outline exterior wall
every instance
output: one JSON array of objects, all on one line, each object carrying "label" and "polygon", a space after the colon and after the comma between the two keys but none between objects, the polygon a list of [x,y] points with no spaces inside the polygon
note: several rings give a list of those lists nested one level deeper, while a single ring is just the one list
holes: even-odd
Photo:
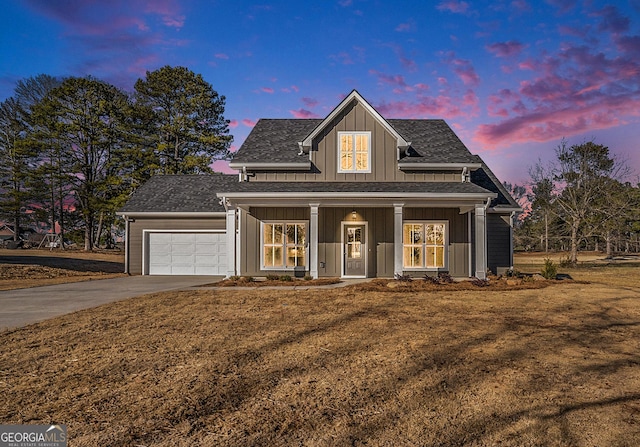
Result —
[{"label": "exterior wall", "polygon": [[143,230],[178,230],[182,231],[189,230],[224,230],[226,226],[225,218],[186,218],[158,219],[135,218],[135,221],[130,223],[128,244],[129,266],[129,273],[133,275],[142,275]]},{"label": "exterior wall", "polygon": [[[375,181],[384,182],[396,182],[400,181],[415,182],[444,182],[448,181],[461,182],[460,172],[443,171],[439,172],[404,172],[397,169],[397,148],[395,138],[360,104],[351,104],[314,140],[311,152],[312,168],[311,173],[299,172],[284,172],[280,173],[256,172],[251,181],[312,181],[367,182]],[[371,131],[371,173],[348,174],[338,173],[338,131]]]},{"label": "exterior wall", "polygon": [[[260,222],[269,220],[280,221],[309,221],[310,217],[310,208],[268,208],[251,208],[250,213],[241,210],[240,225],[240,233],[242,236],[239,242],[240,270],[240,275],[251,276],[265,276],[269,274],[286,274],[294,276],[292,271],[261,270],[261,248],[260,243],[261,239],[260,230],[261,232]],[[300,270],[295,272],[295,276],[304,276],[308,271],[308,264],[306,270]]]},{"label": "exterior wall", "polygon": [[[353,223],[367,222],[367,277],[394,277],[394,208],[343,207],[327,208],[320,207],[318,217],[318,276],[323,277],[342,277],[342,223]],[[292,271],[261,271],[260,220],[309,220],[310,210],[306,208],[251,208],[249,213],[243,211],[240,220],[240,231],[241,237],[239,251],[241,261],[240,275],[265,276],[269,274],[288,274],[292,275]],[[460,215],[458,209],[404,208],[404,220],[447,220],[449,224],[449,271],[454,276],[469,276],[468,214]],[[413,271],[407,272],[413,276],[421,276],[424,272]],[[308,265],[306,271],[295,272],[298,277],[308,273]]]},{"label": "exterior wall", "polygon": [[[449,222],[449,252],[448,256],[449,264],[449,273],[455,277],[466,277],[470,276],[469,269],[469,252],[470,246],[468,226],[469,213],[466,213],[461,215],[458,208],[405,208],[403,212],[403,219],[420,221],[439,220]],[[404,272],[410,275],[416,277],[423,275],[428,272],[412,270]]]},{"label": "exterior wall", "polygon": [[488,267],[494,274],[502,274],[512,266],[511,251],[511,239],[510,214],[495,214],[491,213],[487,215],[487,239],[488,261]]}]

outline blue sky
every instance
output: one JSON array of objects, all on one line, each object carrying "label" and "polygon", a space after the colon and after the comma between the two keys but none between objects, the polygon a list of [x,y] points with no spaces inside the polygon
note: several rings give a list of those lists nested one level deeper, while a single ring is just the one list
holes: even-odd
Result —
[{"label": "blue sky", "polygon": [[150,0],[25,0],[4,2],[0,24],[0,101],[12,95],[17,80],[43,73],[59,76],[96,76],[131,92],[135,80],[164,65],[183,65],[200,74],[227,100],[225,117],[230,120],[235,149],[240,146],[258,118],[325,117],[352,89],[356,89],[386,118],[444,118],[472,152],[481,155],[501,179],[517,183],[528,180],[528,168],[538,160],[550,161],[562,137],[572,144],[594,139],[622,158],[640,174],[640,0],[599,1],[595,0],[391,1],[359,0],[250,2],[246,1]]}]

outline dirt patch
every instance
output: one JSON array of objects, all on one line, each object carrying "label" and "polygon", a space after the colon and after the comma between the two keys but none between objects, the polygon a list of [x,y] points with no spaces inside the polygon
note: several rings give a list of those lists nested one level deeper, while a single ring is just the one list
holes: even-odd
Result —
[{"label": "dirt patch", "polygon": [[0,290],[8,290],[97,279],[102,279],[123,276],[124,266],[122,253],[104,252],[85,252],[73,250],[57,251],[31,249],[29,250],[0,250]]},{"label": "dirt patch", "polygon": [[640,445],[640,272],[637,268],[627,286],[562,282],[542,289],[502,291],[488,289],[384,292],[359,290],[353,287],[304,291],[220,289],[157,294],[115,303],[0,334],[0,420],[4,423],[66,423],[73,446],[169,446],[400,445],[553,446]]},{"label": "dirt patch", "polygon": [[242,277],[238,279],[226,279],[215,283],[203,285],[202,287],[313,287],[337,284],[341,282],[339,278],[323,278],[307,280],[303,279],[293,278],[287,281],[282,280],[262,279],[249,279],[245,277]]}]

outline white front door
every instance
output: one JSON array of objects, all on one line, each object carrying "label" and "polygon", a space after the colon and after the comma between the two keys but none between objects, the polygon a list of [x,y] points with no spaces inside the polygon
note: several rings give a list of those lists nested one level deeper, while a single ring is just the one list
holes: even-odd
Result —
[{"label": "white front door", "polygon": [[348,277],[366,277],[366,259],[367,255],[366,240],[366,226],[363,224],[345,224],[343,236],[344,254],[344,267],[343,276]]}]

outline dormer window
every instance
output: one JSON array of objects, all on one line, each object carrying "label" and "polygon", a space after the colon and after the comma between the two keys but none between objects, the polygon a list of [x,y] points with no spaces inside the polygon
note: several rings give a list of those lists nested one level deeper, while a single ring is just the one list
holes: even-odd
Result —
[{"label": "dormer window", "polygon": [[371,132],[338,132],[338,157],[339,161],[338,168],[338,173],[371,173]]}]

